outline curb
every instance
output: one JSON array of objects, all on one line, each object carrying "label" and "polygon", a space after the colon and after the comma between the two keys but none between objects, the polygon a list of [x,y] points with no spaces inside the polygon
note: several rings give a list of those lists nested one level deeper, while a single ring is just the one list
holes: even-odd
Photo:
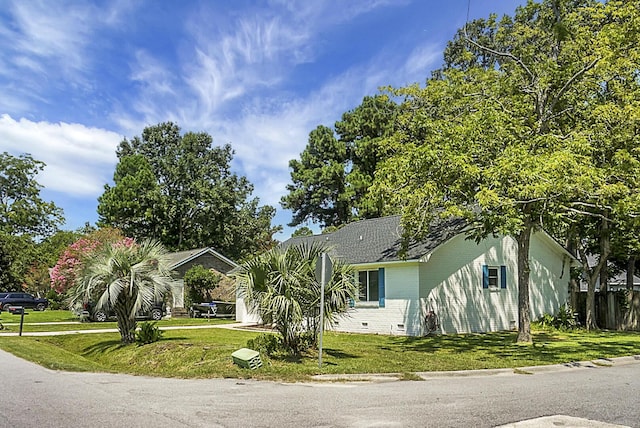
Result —
[{"label": "curb", "polygon": [[[551,365],[496,369],[465,370],[457,371],[421,372],[415,372],[415,375],[424,380],[452,377],[475,377],[498,376],[533,375],[538,374],[562,372],[584,369],[603,369],[617,366],[621,366],[640,363],[640,355],[617,357],[609,359],[597,359],[589,361],[562,363]],[[316,375],[312,377],[314,380],[323,381],[370,382],[390,382],[403,380],[405,376],[403,373],[395,373],[375,374],[330,374]]]}]

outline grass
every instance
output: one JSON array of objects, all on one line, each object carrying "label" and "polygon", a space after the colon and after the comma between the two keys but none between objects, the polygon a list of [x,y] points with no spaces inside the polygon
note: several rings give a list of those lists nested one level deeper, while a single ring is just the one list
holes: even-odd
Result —
[{"label": "grass", "polygon": [[[233,351],[246,346],[247,341],[257,336],[259,332],[221,329],[165,331],[161,341],[143,346],[121,346],[118,333],[98,333],[87,335],[73,335],[38,337],[3,337],[0,341],[0,348],[49,368],[79,371],[119,372],[140,375],[189,378],[231,377],[294,381],[307,381],[315,374],[398,373],[401,379],[416,379],[415,372],[500,368],[513,368],[609,358],[640,353],[640,334],[632,332],[566,332],[534,330],[534,344],[523,346],[515,343],[516,332],[505,332],[482,334],[431,336],[423,338],[339,333],[326,333],[324,338],[323,367],[318,369],[316,352],[298,358],[289,357],[267,358],[262,355],[263,367],[253,371],[239,368],[232,363],[230,356]],[[206,320],[172,320],[171,322],[192,322],[207,323]]]},{"label": "grass", "polygon": [[[78,319],[70,310],[53,310],[37,311],[28,309],[25,310],[24,323],[55,322],[71,322],[78,321]],[[20,322],[21,315],[12,314],[6,311],[2,311],[0,315],[0,320],[3,324]]]},{"label": "grass", "polygon": [[[109,329],[117,328],[116,321],[110,321],[101,323],[97,322],[86,322],[80,323],[78,317],[74,315],[71,311],[55,310],[46,310],[41,312],[37,311],[27,311],[24,319],[23,332],[63,331],[78,330]],[[234,322],[233,320],[225,319],[215,319],[211,320],[200,318],[181,318],[179,319],[163,319],[156,324],[160,327],[167,326],[178,326],[209,325]],[[15,332],[19,331],[19,325],[21,316],[8,313],[3,311],[0,315],[0,321],[8,332]],[[48,325],[36,325],[40,323],[50,323],[53,322],[61,323],[54,326]]]}]

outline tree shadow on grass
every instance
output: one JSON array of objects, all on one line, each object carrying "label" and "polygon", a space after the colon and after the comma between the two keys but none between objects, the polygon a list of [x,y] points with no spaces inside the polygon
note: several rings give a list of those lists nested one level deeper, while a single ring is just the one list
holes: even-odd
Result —
[{"label": "tree shadow on grass", "polygon": [[124,344],[119,340],[109,340],[93,344],[82,349],[82,355],[100,354],[117,350],[124,348],[122,347],[130,346]]},{"label": "tree shadow on grass", "polygon": [[338,350],[330,348],[323,348],[323,352],[335,358],[340,359],[352,359],[361,358],[361,357],[353,354],[347,353],[341,350]]},{"label": "tree shadow on grass", "polygon": [[301,355],[285,354],[275,354],[268,357],[272,360],[289,363],[303,364],[303,356]]},{"label": "tree shadow on grass", "polygon": [[523,345],[516,343],[517,332],[508,331],[503,332],[453,335],[436,335],[424,337],[405,337],[389,338],[392,346],[401,347],[406,350],[424,353],[435,353],[441,351],[449,353],[475,353],[479,361],[495,357],[502,359],[513,361],[516,365],[520,362],[530,361],[534,363],[557,363],[571,361],[576,357],[587,360],[599,358],[605,358],[612,355],[627,355],[639,352],[638,343],[630,340],[601,341],[605,338],[612,338],[611,333],[603,334],[589,333],[589,339],[580,340],[574,336],[580,332],[570,332],[540,331],[534,332],[534,342],[530,345]]}]

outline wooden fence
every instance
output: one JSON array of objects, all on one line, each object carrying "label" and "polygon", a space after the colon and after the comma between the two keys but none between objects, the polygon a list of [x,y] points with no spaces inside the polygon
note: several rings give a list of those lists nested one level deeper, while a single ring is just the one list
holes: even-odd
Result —
[{"label": "wooden fence", "polygon": [[[595,297],[596,311],[596,321],[599,328],[614,330],[629,330],[640,331],[640,291],[626,290],[619,291],[597,292]],[[586,293],[582,292],[576,296],[578,319],[583,326],[586,318]]]}]

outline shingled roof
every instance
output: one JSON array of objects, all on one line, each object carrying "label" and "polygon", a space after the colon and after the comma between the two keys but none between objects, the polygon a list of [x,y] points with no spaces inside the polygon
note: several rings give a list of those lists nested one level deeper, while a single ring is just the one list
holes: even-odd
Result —
[{"label": "shingled roof", "polygon": [[238,265],[236,263],[209,247],[202,248],[189,250],[171,253],[168,254],[168,258],[172,269],[174,269],[183,264],[198,257],[203,254],[209,253],[217,257],[221,260],[228,264],[232,267],[236,267]]},{"label": "shingled roof", "polygon": [[406,260],[416,260],[431,252],[440,245],[462,232],[466,225],[465,220],[458,218],[434,221],[431,225],[430,230],[425,239],[410,243],[406,256],[401,258],[399,254],[401,247],[402,228],[400,224],[400,215],[363,220],[347,224],[334,232],[326,234],[291,238],[282,244],[284,248],[303,243],[319,243],[329,248],[332,256],[350,264],[357,264]]}]

